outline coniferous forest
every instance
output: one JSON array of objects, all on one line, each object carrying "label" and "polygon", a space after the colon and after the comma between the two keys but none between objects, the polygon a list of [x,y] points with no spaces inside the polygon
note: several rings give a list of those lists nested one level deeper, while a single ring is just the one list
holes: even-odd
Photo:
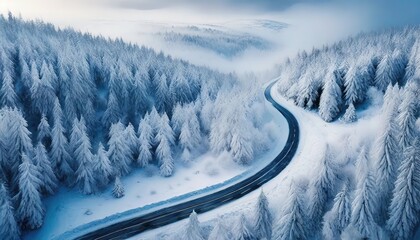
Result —
[{"label": "coniferous forest", "polygon": [[11,15],[0,17],[0,74],[1,78],[0,101],[0,188],[1,222],[9,227],[1,228],[1,235],[13,239],[18,238],[20,229],[35,229],[42,226],[45,210],[41,200],[46,196],[54,194],[60,186],[77,187],[85,195],[99,192],[114,183],[113,195],[118,198],[124,196],[124,188],[120,179],[136,168],[144,168],[150,165],[158,166],[161,177],[170,177],[176,170],[176,164],[187,164],[197,156],[209,150],[215,153],[228,151],[237,164],[250,164],[255,154],[263,149],[264,142],[263,135],[258,131],[262,123],[259,116],[250,114],[252,107],[262,101],[262,97],[251,91],[244,93],[238,90],[240,83],[234,74],[222,74],[204,67],[198,67],[147,48],[117,40],[112,40],[80,33],[69,29],[61,29],[39,21],[25,21]]}]

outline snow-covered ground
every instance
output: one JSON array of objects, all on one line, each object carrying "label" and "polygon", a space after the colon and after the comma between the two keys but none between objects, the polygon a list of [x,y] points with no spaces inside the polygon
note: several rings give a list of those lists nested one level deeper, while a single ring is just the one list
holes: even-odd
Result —
[{"label": "snow-covered ground", "polygon": [[[296,106],[291,101],[284,99],[276,90],[275,85],[272,89],[273,98],[295,115],[299,123],[300,129],[300,138],[299,147],[296,156],[286,168],[275,178],[264,185],[263,189],[267,196],[270,203],[270,208],[276,218],[288,194],[289,187],[292,180],[299,180],[309,181],[313,175],[317,173],[318,166],[323,155],[325,147],[327,143],[332,147],[333,153],[335,153],[335,161],[345,167],[351,168],[351,164],[346,153],[351,152],[356,153],[362,141],[371,141],[379,127],[378,124],[380,108],[382,104],[382,98],[372,90],[368,102],[369,108],[357,111],[358,121],[351,124],[345,124],[338,121],[331,123],[327,123],[322,120],[317,113],[305,110]],[[254,209],[259,193],[257,190],[233,202],[227,204],[215,210],[199,215],[199,219],[202,223],[201,226],[208,232],[213,224],[215,219],[219,216],[223,218],[228,226],[232,226],[233,222],[243,213],[249,217]],[[154,230],[146,232],[132,238],[144,240],[149,239],[171,239],[173,233],[179,232],[185,224],[187,220],[182,221]]]}]

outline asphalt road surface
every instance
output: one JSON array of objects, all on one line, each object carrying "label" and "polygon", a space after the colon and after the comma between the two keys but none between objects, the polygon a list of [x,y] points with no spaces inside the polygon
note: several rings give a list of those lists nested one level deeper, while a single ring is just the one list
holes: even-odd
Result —
[{"label": "asphalt road surface", "polygon": [[89,240],[96,239],[125,239],[141,233],[145,231],[161,227],[178,221],[187,218],[194,209],[198,213],[207,212],[244,196],[249,193],[261,187],[261,186],[275,177],[287,166],[294,156],[298,147],[299,137],[299,128],[298,123],[294,116],[286,109],[274,101],[270,93],[271,88],[274,84],[274,81],[266,88],[264,93],[266,98],[287,120],[289,127],[289,135],[284,148],[268,165],[254,175],[222,190],[218,191],[202,197],[184,202],[149,213],[116,223],[100,229],[91,232],[76,238]]}]

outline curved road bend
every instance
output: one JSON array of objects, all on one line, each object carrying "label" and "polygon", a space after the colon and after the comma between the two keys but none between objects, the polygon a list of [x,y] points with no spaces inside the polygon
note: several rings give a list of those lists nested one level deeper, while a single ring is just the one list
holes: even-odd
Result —
[{"label": "curved road bend", "polygon": [[145,231],[157,228],[180,220],[188,217],[190,213],[194,210],[198,213],[209,211],[234,200],[240,198],[258,188],[279,174],[289,163],[295,154],[298,146],[299,138],[299,128],[298,123],[294,116],[286,109],[273,100],[270,91],[275,82],[273,82],[266,88],[264,93],[266,98],[287,120],[289,127],[289,135],[284,149],[278,154],[276,158],[265,167],[254,175],[222,190],[218,191],[202,197],[161,209],[150,213],[117,223],[111,225],[91,232],[76,238],[77,239],[102,239],[125,239],[141,233]]}]

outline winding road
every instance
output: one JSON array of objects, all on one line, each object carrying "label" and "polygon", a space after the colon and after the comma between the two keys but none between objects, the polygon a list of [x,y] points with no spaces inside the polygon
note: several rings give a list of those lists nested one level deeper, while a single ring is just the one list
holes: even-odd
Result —
[{"label": "winding road", "polygon": [[299,137],[299,127],[296,118],[286,109],[274,101],[270,93],[275,81],[266,88],[264,93],[266,98],[287,120],[289,127],[289,133],[287,141],[282,151],[269,164],[252,176],[224,189],[217,191],[206,196],[184,202],[133,218],[129,220],[125,220],[91,232],[76,238],[77,239],[125,239],[133,236],[148,230],[154,229],[180,220],[188,217],[193,210],[199,213],[207,212],[225,204],[235,200],[257,189],[276,176],[287,166],[294,156],[298,147]]}]

